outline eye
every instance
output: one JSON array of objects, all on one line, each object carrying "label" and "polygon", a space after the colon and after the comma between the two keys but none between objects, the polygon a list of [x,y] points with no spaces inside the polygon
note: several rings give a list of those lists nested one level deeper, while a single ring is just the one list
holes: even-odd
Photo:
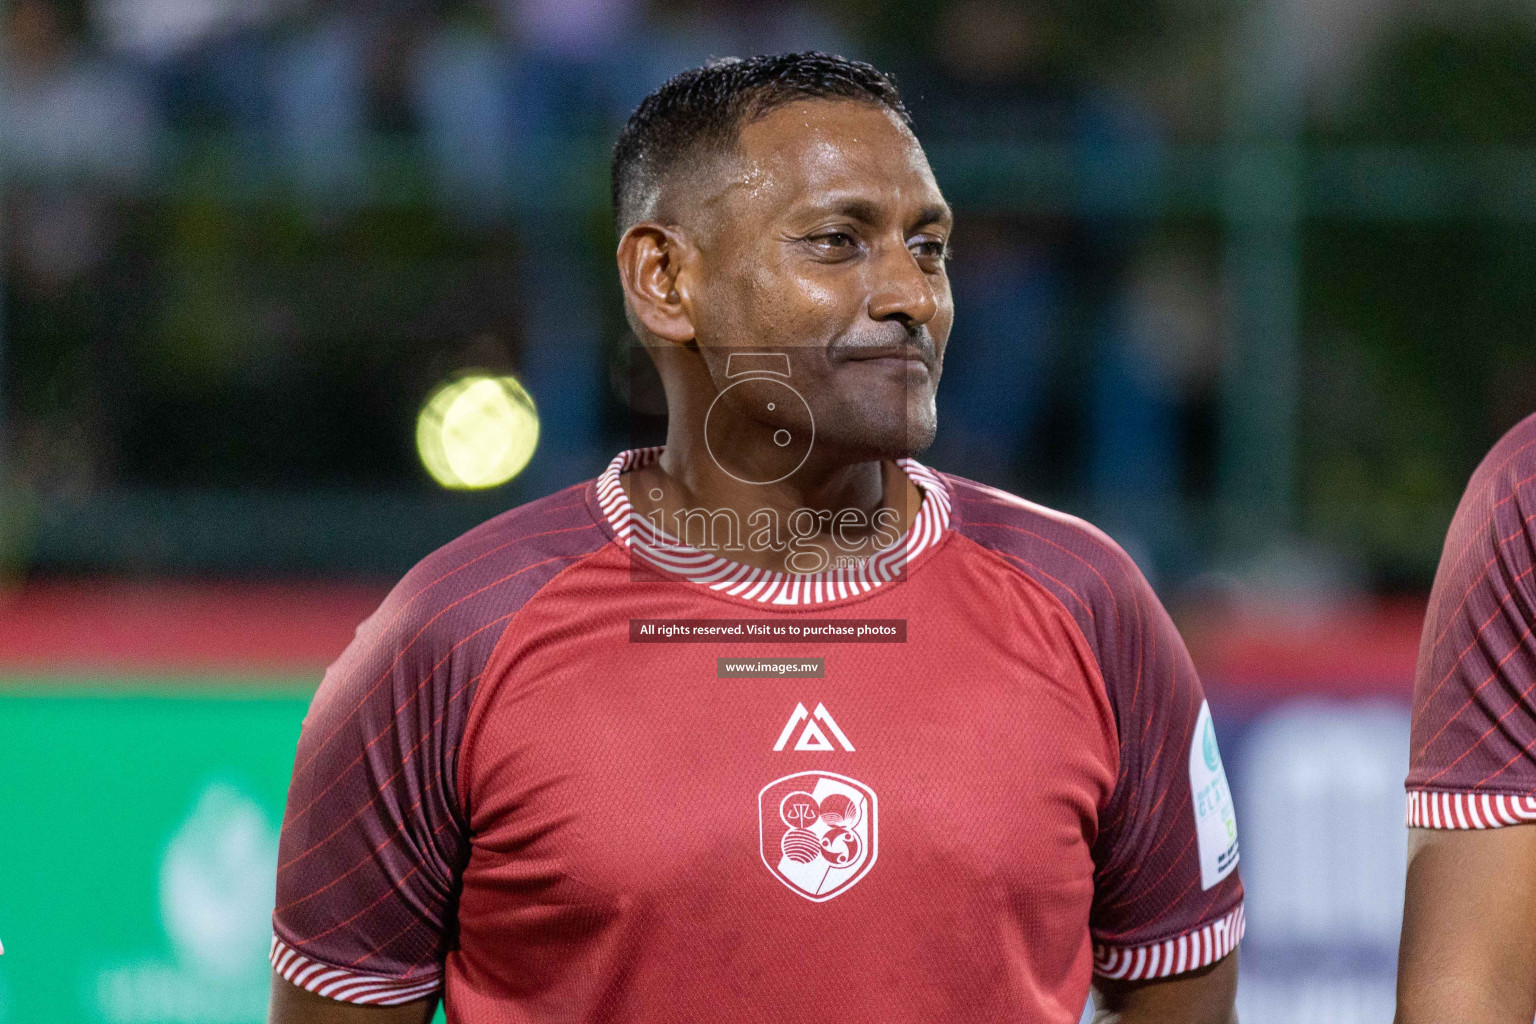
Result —
[{"label": "eye", "polygon": [[846,232],[830,232],[814,236],[812,240],[827,248],[834,249],[850,248],[856,244],[854,237]]},{"label": "eye", "polygon": [[952,257],[952,251],[946,241],[938,239],[918,239],[908,246],[918,260],[927,266],[934,267],[941,267]]}]

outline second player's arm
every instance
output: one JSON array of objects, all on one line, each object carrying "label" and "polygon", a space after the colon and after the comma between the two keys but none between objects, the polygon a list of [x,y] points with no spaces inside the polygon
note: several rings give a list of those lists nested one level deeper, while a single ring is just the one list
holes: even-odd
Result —
[{"label": "second player's arm", "polygon": [[1095,1013],[1092,1024],[1236,1024],[1235,999],[1237,984],[1238,954],[1236,950],[1219,961],[1203,969],[1156,981],[1128,982],[1096,978],[1094,984]]},{"label": "second player's arm", "polygon": [[1476,1021],[1480,1024],[1530,1024],[1536,1016],[1536,824],[1468,831],[1410,828],[1406,895],[1398,980],[1397,1024],[1443,1024],[1448,1021]]}]

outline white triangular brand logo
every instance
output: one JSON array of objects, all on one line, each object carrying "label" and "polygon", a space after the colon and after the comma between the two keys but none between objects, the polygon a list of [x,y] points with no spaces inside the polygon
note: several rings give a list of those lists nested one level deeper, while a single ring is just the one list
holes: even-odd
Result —
[{"label": "white triangular brand logo", "polygon": [[803,726],[793,748],[797,751],[831,751],[836,749],[827,731],[843,750],[852,752],[855,748],[822,703],[818,703],[813,714],[807,710],[803,703],[797,703],[796,707],[780,734],[773,748],[776,753],[785,750],[797,727]]},{"label": "white triangular brand logo", "polygon": [[830,741],[814,721],[808,721],[794,747],[798,751],[828,751],[834,749]]}]

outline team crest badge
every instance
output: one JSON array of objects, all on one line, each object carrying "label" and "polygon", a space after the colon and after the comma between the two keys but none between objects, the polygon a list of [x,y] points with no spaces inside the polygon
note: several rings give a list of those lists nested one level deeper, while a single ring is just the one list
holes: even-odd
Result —
[{"label": "team crest badge", "polygon": [[814,902],[824,902],[848,890],[868,873],[877,857],[877,799],[873,790],[852,778],[828,772],[809,771],[786,776],[766,786],[759,794],[760,843],[762,860],[769,870],[792,891]]}]

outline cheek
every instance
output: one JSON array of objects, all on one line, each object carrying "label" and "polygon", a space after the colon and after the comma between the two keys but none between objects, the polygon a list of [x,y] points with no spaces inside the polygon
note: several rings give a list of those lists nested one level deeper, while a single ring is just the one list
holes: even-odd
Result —
[{"label": "cheek", "polygon": [[760,331],[759,337],[777,344],[792,346],[824,346],[845,329],[850,319],[861,307],[853,274],[838,274],[835,268],[824,268],[764,260],[750,273],[741,278],[748,283],[747,293],[742,297]]},{"label": "cheek", "polygon": [[935,345],[936,352],[941,363],[954,320],[955,312],[951,294],[946,280],[941,289],[937,289],[937,309],[935,315],[929,324],[929,331]]}]

